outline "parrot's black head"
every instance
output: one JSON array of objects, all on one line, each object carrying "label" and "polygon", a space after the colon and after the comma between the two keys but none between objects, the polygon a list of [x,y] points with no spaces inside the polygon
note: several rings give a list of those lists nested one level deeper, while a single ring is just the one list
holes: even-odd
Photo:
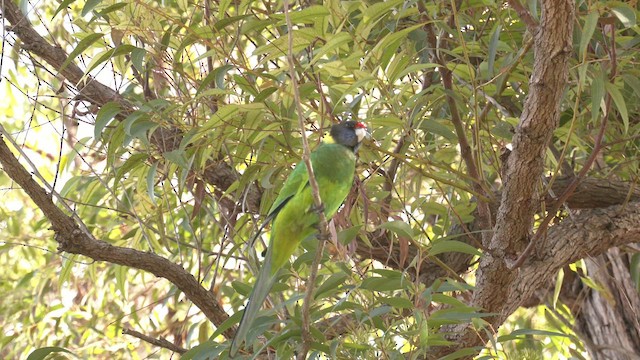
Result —
[{"label": "parrot's black head", "polygon": [[344,121],[331,127],[330,135],[335,143],[343,145],[350,148],[356,153],[362,141],[368,134],[367,127],[365,123],[354,121]]}]

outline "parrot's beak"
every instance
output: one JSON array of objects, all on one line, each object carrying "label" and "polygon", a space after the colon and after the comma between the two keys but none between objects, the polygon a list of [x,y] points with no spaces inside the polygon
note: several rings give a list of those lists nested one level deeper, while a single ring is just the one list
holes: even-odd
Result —
[{"label": "parrot's beak", "polygon": [[355,131],[358,141],[358,143],[361,143],[364,139],[365,138],[370,138],[371,135],[367,128],[356,128]]}]

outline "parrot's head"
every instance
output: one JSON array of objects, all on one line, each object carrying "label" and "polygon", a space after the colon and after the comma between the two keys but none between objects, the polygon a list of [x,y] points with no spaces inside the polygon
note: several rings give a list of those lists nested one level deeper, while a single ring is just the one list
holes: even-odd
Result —
[{"label": "parrot's head", "polygon": [[356,153],[363,139],[369,135],[367,127],[363,122],[351,121],[344,121],[331,127],[330,136],[335,143],[343,145],[350,148]]}]

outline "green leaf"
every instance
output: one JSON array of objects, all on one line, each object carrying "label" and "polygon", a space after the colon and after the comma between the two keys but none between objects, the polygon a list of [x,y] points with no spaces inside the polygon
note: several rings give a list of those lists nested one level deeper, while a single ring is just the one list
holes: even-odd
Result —
[{"label": "green leaf", "polygon": [[101,139],[102,131],[109,123],[119,113],[121,109],[119,104],[115,102],[108,102],[99,110],[96,116],[95,124],[94,129],[94,138],[97,140]]},{"label": "green leaf", "polygon": [[87,67],[86,74],[87,74],[99,65],[108,60],[115,57],[130,53],[138,48],[132,45],[128,44],[123,44],[114,49],[110,49],[102,53],[98,56],[94,57]]},{"label": "green leaf", "polygon": [[371,23],[377,20],[382,17],[386,14],[390,14],[392,8],[399,5],[403,3],[403,0],[393,0],[391,1],[382,1],[374,4],[370,6],[364,11],[362,15],[362,19],[364,23]]},{"label": "green leaf", "polygon": [[107,166],[109,167],[113,166],[116,160],[116,154],[120,154],[123,149],[124,145],[124,140],[125,136],[123,128],[120,123],[120,126],[116,126],[115,130],[111,133],[109,138],[107,142]]},{"label": "green leaf", "polygon": [[431,133],[439,135],[450,141],[457,141],[457,135],[453,132],[451,128],[446,126],[442,124],[437,120],[433,119],[428,119],[421,121],[419,125],[421,129],[425,130]]},{"label": "green leaf", "polygon": [[183,150],[177,149],[179,150],[175,150],[168,152],[164,152],[163,155],[166,159],[176,164],[183,169],[188,170],[189,170],[189,163],[187,159],[185,151]]},{"label": "green leaf", "polygon": [[526,335],[538,335],[547,337],[551,336],[570,337],[567,335],[562,333],[543,330],[531,329],[517,329],[509,334],[502,336],[498,337],[497,341],[500,342],[519,339],[524,339]]},{"label": "green leaf", "polygon": [[338,60],[334,61],[320,63],[318,67],[332,76],[339,77],[350,75],[351,71],[347,67],[342,60]]},{"label": "green leaf", "polygon": [[553,296],[552,303],[554,310],[556,307],[557,303],[562,287],[564,276],[564,271],[561,267],[558,272],[557,275],[554,290]]},{"label": "green leaf", "polygon": [[221,20],[224,18],[226,13],[228,9],[231,4],[232,0],[220,0],[218,3],[218,16],[220,19]]},{"label": "green leaf", "polygon": [[589,63],[585,62],[581,64],[580,63],[577,67],[578,71],[578,86],[583,89],[586,81],[586,77],[587,71],[589,67]]},{"label": "green leaf", "polygon": [[84,7],[83,8],[81,14],[81,16],[85,16],[90,12],[98,5],[103,1],[101,0],[87,0]]},{"label": "green leaf", "polygon": [[423,71],[429,69],[433,69],[439,67],[439,65],[435,63],[422,63],[418,64],[414,64],[407,67],[402,71],[397,74],[395,78],[390,79],[391,81],[392,82],[405,76],[411,73],[413,73]]},{"label": "green leaf", "polygon": [[410,225],[403,221],[392,221],[381,224],[377,229],[386,229],[391,231],[398,235],[398,236],[403,237],[413,238],[413,230]]},{"label": "green leaf", "polygon": [[409,300],[405,298],[399,297],[382,297],[380,300],[381,302],[391,306],[395,308],[407,309],[411,309],[415,307],[413,303]]},{"label": "green leaf", "polygon": [[260,92],[254,101],[257,102],[262,102],[268,98],[271,94],[275,93],[278,89],[277,87],[268,87],[265,89],[260,91]]},{"label": "green leaf", "polygon": [[308,66],[310,66],[314,64],[324,56],[330,52],[354,40],[351,34],[345,32],[341,32],[337,34],[332,36],[331,36],[325,44],[319,49],[317,51],[314,57]]},{"label": "green leaf", "polygon": [[[180,356],[180,360],[205,360],[218,359],[220,354],[227,348],[214,341],[209,340],[194,347],[190,349],[185,353]],[[225,327],[225,331],[226,330],[231,327],[232,324]],[[223,325],[227,324],[231,318],[225,321]],[[235,316],[237,314],[242,314],[239,312],[233,315]],[[221,326],[217,329],[220,330]],[[237,318],[235,322],[238,322]],[[216,331],[217,334],[220,331]],[[219,336],[220,334],[216,335]]]},{"label": "green leaf", "polygon": [[321,283],[320,287],[316,291],[314,297],[316,300],[322,298],[325,293],[329,293],[326,295],[330,295],[340,290],[340,286],[344,284],[348,276],[344,273],[340,272],[332,275],[326,280]]},{"label": "green leaf", "polygon": [[124,266],[114,265],[116,285],[116,289],[121,293],[122,298],[126,298],[127,294],[127,286],[129,285],[127,277],[129,267]]},{"label": "green leaf", "polygon": [[150,129],[160,125],[150,120],[148,113],[147,114],[148,109],[142,109],[134,112],[128,116],[123,122],[123,128],[126,135],[143,140],[147,139],[146,132]]},{"label": "green leaf", "polygon": [[242,295],[246,297],[247,296],[249,295],[252,289],[252,286],[240,281],[232,281],[231,285],[235,291]]},{"label": "green leaf", "polygon": [[62,262],[62,268],[58,277],[59,286],[62,288],[65,283],[70,279],[72,269],[76,263],[75,259],[71,258],[65,258]]},{"label": "green leaf", "polygon": [[36,271],[35,270],[28,273],[24,276],[16,283],[15,287],[16,289],[25,287],[24,288],[28,289],[32,287],[30,283],[36,273]]},{"label": "green leaf", "polygon": [[635,94],[635,96],[640,97],[640,80],[639,78],[633,75],[629,74],[623,74],[622,77],[625,83],[630,86],[633,91]]},{"label": "green leaf", "polygon": [[599,17],[598,11],[592,11],[586,16],[585,23],[583,27],[580,42],[579,53],[580,59],[586,59],[586,53],[588,45],[592,37],[596,27]]},{"label": "green leaf", "polygon": [[611,12],[619,19],[626,28],[632,27],[636,25],[636,14],[634,9],[627,5],[621,5],[611,8]]},{"label": "green leaf", "polygon": [[251,144],[254,145],[258,143],[263,139],[269,136],[278,132],[281,126],[281,124],[277,122],[272,123],[267,125],[258,132],[256,133],[255,137],[251,137]]},{"label": "green leaf", "polygon": [[401,272],[383,269],[376,269],[371,272],[383,275],[379,277],[369,277],[364,279],[360,285],[360,288],[375,291],[393,291],[407,288],[411,284],[411,280]]},{"label": "green leaf", "polygon": [[432,296],[432,301],[436,302],[440,304],[445,304],[450,306],[453,308],[462,308],[466,310],[464,311],[468,310],[468,306],[463,302],[457,298],[440,293],[434,293]]},{"label": "green leaf", "polygon": [[27,360],[44,360],[49,354],[56,353],[62,353],[62,352],[71,354],[77,357],[77,356],[70,351],[64,348],[60,347],[44,347],[35,350],[28,355]]},{"label": "green leaf", "polygon": [[[320,5],[313,5],[304,8],[299,11],[290,11],[290,17],[292,24],[309,23],[315,23],[318,21],[322,21],[325,16],[331,15],[327,7]],[[272,17],[281,20],[278,24],[283,25],[285,24],[285,18],[284,14],[273,14]]]},{"label": "green leaf", "polygon": [[146,50],[141,48],[136,48],[131,51],[131,62],[134,67],[140,72],[144,72],[143,61],[146,54]]},{"label": "green leaf", "polygon": [[430,320],[435,322],[436,320],[440,322],[443,320],[458,322],[469,321],[479,318],[488,317],[497,315],[498,314],[476,312],[469,309],[459,308],[450,308],[436,311],[432,314]]},{"label": "green leaf", "polygon": [[372,278],[365,278],[362,282],[359,288],[374,291],[392,291],[396,290],[403,289],[407,286],[408,281],[405,281],[405,284],[395,279],[390,280],[382,277],[374,277]]},{"label": "green leaf", "polygon": [[501,31],[502,27],[501,25],[498,25],[492,33],[491,38],[489,45],[488,58],[488,76],[489,78],[493,77],[494,73],[495,59]]},{"label": "green leaf", "polygon": [[108,14],[121,9],[122,8],[129,5],[127,2],[119,2],[101,9],[99,10],[101,11],[96,12],[96,15],[103,17]]},{"label": "green leaf", "polygon": [[514,132],[514,128],[509,122],[505,121],[496,121],[495,125],[491,130],[491,134],[500,137],[504,139],[510,140],[513,138]]},{"label": "green leaf", "polygon": [[80,41],[69,55],[65,60],[58,71],[61,72],[79,55],[90,46],[99,39],[105,35],[102,33],[94,33],[87,36]]},{"label": "green leaf", "polygon": [[216,88],[221,89],[225,89],[224,78],[227,73],[235,67],[228,65],[224,65],[215,69],[208,74],[203,80],[200,84],[195,96],[199,96],[202,91],[208,88],[210,83],[215,80],[215,84]]},{"label": "green leaf", "polygon": [[251,14],[244,14],[242,15],[238,15],[234,16],[226,17],[214,23],[213,28],[216,31],[220,31],[224,29],[227,26],[245,19],[249,17],[253,17],[255,15]]},{"label": "green leaf", "polygon": [[594,123],[598,118],[600,114],[600,110],[602,106],[602,100],[604,96],[605,82],[604,75],[602,72],[598,72],[598,73],[594,75],[591,85],[591,119]]},{"label": "green leaf", "polygon": [[432,244],[429,254],[433,256],[443,253],[450,252],[457,252],[480,256],[482,253],[476,248],[470,245],[460,241],[454,240],[435,240]]},{"label": "green leaf", "polygon": [[118,168],[114,177],[114,187],[118,187],[123,176],[139,165],[144,164],[144,161],[150,156],[145,153],[138,153],[134,154],[125,161],[123,165]]},{"label": "green leaf", "polygon": [[347,229],[342,230],[338,235],[338,240],[341,244],[346,245],[352,242],[356,237],[362,227],[362,225],[357,225],[351,227]]},{"label": "green leaf", "polygon": [[69,6],[72,3],[77,0],[63,0],[54,12],[53,16],[51,17],[52,21],[58,13]]},{"label": "green leaf", "polygon": [[397,116],[393,115],[384,115],[382,116],[377,116],[367,119],[367,123],[368,122],[373,125],[378,126],[394,128],[402,129],[406,123]]},{"label": "green leaf", "polygon": [[156,204],[154,190],[155,180],[157,169],[159,162],[156,161],[151,167],[148,172],[147,175],[146,181],[147,189],[147,193],[149,197],[153,204]]},{"label": "green leaf", "polygon": [[[399,31],[393,32],[387,35],[381,40],[376,45],[365,58],[363,62],[368,63],[372,57],[378,61],[386,54],[390,54],[395,53],[399,45],[401,40],[407,37],[409,33],[413,31],[422,27],[422,24],[417,24]],[[386,67],[384,63],[382,65]]]},{"label": "green leaf", "polygon": [[610,96],[611,96],[622,119],[624,127],[624,135],[628,134],[629,126],[629,117],[625,101],[619,89],[613,84],[606,82],[605,87]]}]

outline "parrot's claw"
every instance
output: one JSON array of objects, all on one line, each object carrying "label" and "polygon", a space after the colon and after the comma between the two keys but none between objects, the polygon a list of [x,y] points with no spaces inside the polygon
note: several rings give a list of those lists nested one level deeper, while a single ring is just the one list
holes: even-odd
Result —
[{"label": "parrot's claw", "polygon": [[320,204],[320,206],[315,206],[314,204],[311,208],[312,211],[318,213],[323,212],[325,211],[324,204]]}]

